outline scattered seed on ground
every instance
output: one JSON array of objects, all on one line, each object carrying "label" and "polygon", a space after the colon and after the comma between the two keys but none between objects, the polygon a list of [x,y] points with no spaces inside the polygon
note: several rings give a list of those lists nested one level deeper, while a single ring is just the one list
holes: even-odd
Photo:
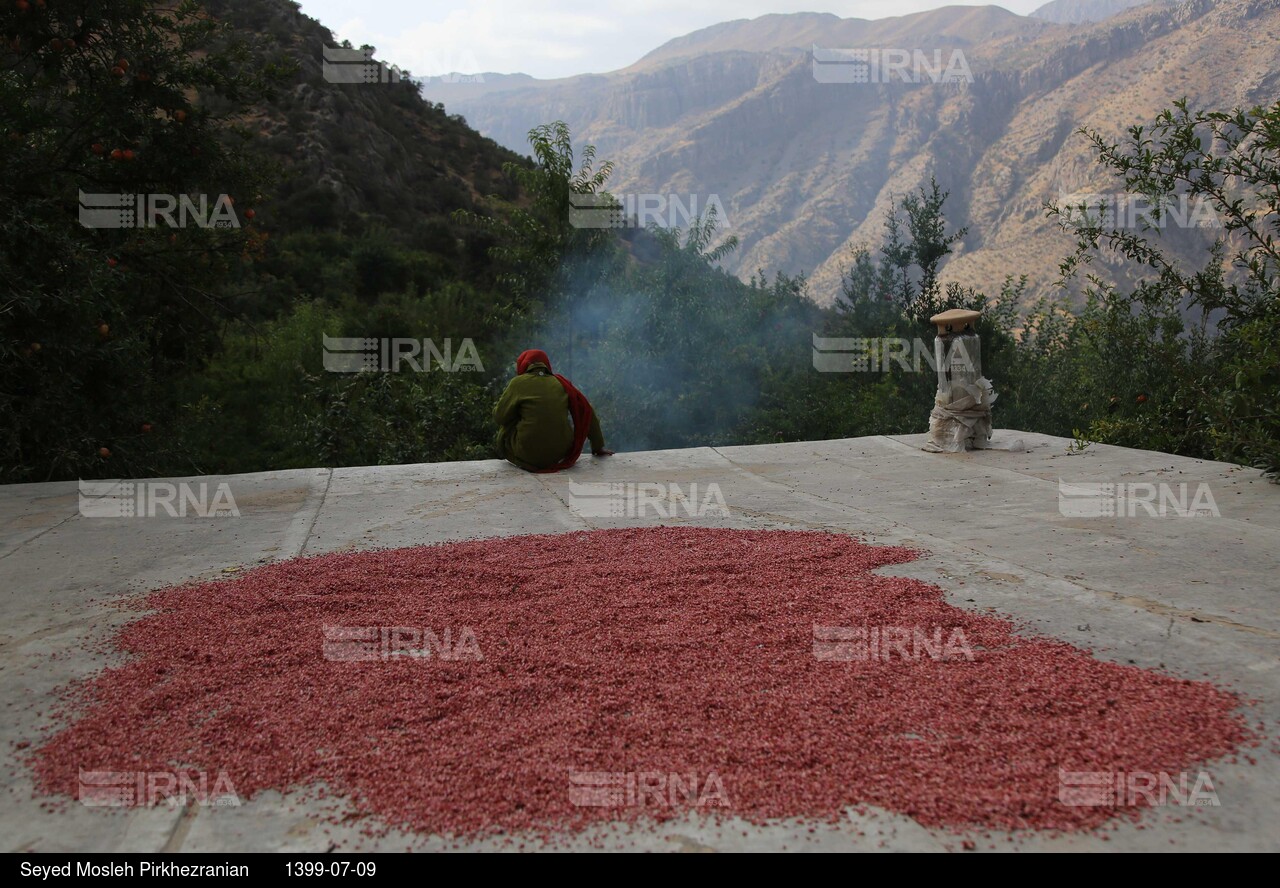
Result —
[{"label": "scattered seed on ground", "polygon": [[[29,751],[41,792],[75,797],[82,770],[225,772],[239,798],[322,785],[380,824],[443,835],[574,831],[604,822],[682,816],[701,798],[706,813],[735,815],[757,823],[776,818],[842,819],[848,806],[880,806],[929,826],[1072,830],[1092,828],[1140,807],[1063,804],[1059,771],[1181,775],[1253,741],[1235,695],[1211,684],[1104,661],[1061,641],[1017,634],[1011,621],[950,606],[939,587],[870,571],[917,557],[908,549],[867,545],[835,533],[652,527],[492,539],[396,550],[334,554],[267,565],[222,581],[157,590],[139,601],[150,612],[123,628],[116,642],[127,659],[69,692],[63,727]],[[829,636],[816,638],[815,627],[841,627],[891,641],[888,654],[847,650],[834,660]],[[892,647],[893,633],[905,630],[910,638],[964,640],[969,656]],[[387,655],[387,647],[413,648],[421,631],[420,656]],[[335,652],[357,650],[372,660],[334,660]],[[620,804],[583,806],[584,794]]]}]

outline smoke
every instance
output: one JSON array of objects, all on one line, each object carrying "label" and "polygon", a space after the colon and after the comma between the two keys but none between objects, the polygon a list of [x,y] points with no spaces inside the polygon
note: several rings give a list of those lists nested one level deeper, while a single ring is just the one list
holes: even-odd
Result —
[{"label": "smoke", "polygon": [[739,443],[748,435],[765,387],[780,372],[809,370],[815,307],[803,296],[803,282],[782,278],[767,286],[750,286],[715,267],[693,252],[665,247],[655,264],[613,263],[603,270],[598,262],[565,263],[555,292],[540,317],[526,325],[511,348],[511,359],[524,347],[546,349],[556,371],[570,378],[593,403],[611,449],[646,450]]}]

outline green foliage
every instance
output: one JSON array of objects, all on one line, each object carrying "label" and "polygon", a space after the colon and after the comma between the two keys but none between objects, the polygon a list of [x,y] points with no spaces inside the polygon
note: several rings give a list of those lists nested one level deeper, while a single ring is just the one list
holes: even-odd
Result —
[{"label": "green foliage", "polygon": [[[116,475],[188,474],[492,457],[490,411],[519,350],[542,347],[594,402],[611,446],[627,450],[924,432],[937,378],[914,351],[876,372],[820,373],[814,367],[813,336],[932,343],[931,313],[953,306],[980,309],[984,371],[997,387],[996,424],[1096,441],[1280,468],[1280,315],[1275,234],[1280,221],[1280,106],[1221,114],[1172,110],[1120,146],[1090,134],[1100,161],[1132,190],[1158,203],[1179,195],[1207,200],[1224,222],[1223,235],[1199,268],[1178,268],[1146,233],[1101,228],[1052,208],[1079,242],[1063,265],[1064,298],[1024,307],[1025,280],[1009,279],[994,297],[939,280],[944,263],[966,231],[947,229],[945,194],[934,181],[892,204],[880,246],[855,249],[836,306],[822,309],[810,301],[804,276],[756,274],[745,284],[718,266],[737,247],[712,210],[683,229],[594,229],[572,225],[576,197],[604,197],[612,167],[589,146],[576,153],[564,122],[533,129],[530,159],[506,153],[403,83],[351,89],[322,80],[318,57],[333,35],[277,0],[207,0],[206,5],[107,0],[72,13],[64,3],[0,11],[0,272],[9,287],[0,304],[0,481]],[[79,192],[228,194],[261,217],[242,228],[95,230],[77,224]],[[337,373],[324,368],[325,337],[474,342],[484,369]],[[1087,268],[1102,250],[1153,270],[1151,278],[1122,293]],[[1068,311],[1065,287],[1083,271],[1087,285],[1082,309]],[[275,96],[270,86],[284,77],[294,87]]]},{"label": "green foliage", "polygon": [[[333,311],[351,335],[487,337],[502,323],[488,251],[501,243],[488,232],[460,229],[450,218],[457,208],[483,214],[474,195],[483,188],[513,202],[519,190],[501,178],[500,165],[514,156],[421,98],[413,84],[331,85],[321,76],[321,48],[334,42],[330,33],[283,0],[206,0],[173,4],[146,0],[109,0],[97,3],[6,4],[0,11],[0,271],[7,283],[0,305],[0,481],[245,470],[369,458],[363,452],[318,444],[305,433],[301,406],[328,398],[343,380],[326,375],[308,389],[299,368],[321,360],[320,330],[311,341],[291,340],[308,311]],[[88,230],[77,221],[77,192],[233,195],[240,228]],[[385,391],[417,392],[398,382],[387,391],[361,382],[344,395],[353,414],[385,402]],[[434,433],[415,447],[423,459],[464,452]],[[424,409],[456,389],[420,380],[436,401],[418,399]]]},{"label": "green foliage", "polygon": [[[838,307],[847,312],[858,302],[889,302],[922,321],[939,310],[941,295],[938,274],[941,262],[952,252],[951,247],[968,233],[964,227],[948,234],[942,208],[948,195],[931,176],[929,189],[903,195],[901,203],[892,199],[885,221],[885,239],[879,249],[880,259],[875,260],[865,246],[856,246],[852,252],[852,265],[843,276],[841,293],[837,300]],[[907,238],[903,233],[904,220]]]},{"label": "green foliage", "polygon": [[1222,224],[1222,233],[1200,267],[1186,268],[1169,258],[1149,232],[1103,226],[1102,221],[1053,204],[1049,210],[1077,240],[1077,250],[1062,263],[1064,281],[1074,278],[1101,252],[1153,269],[1154,275],[1127,293],[1119,292],[1096,275],[1087,275],[1089,302],[1083,320],[1094,355],[1117,374],[1114,378],[1144,399],[1140,411],[1129,407],[1093,421],[1088,433],[1097,440],[1248,464],[1275,476],[1280,470],[1280,415],[1274,394],[1280,390],[1280,363],[1274,336],[1280,316],[1280,255],[1275,237],[1280,230],[1280,104],[1227,113],[1190,111],[1185,100],[1161,114],[1149,132],[1142,126],[1132,127],[1125,143],[1112,143],[1085,129],[1101,164],[1124,182],[1125,191],[1142,195],[1162,213],[1175,200],[1204,203]]},{"label": "green foliage", "polygon": [[351,260],[355,274],[356,293],[361,299],[371,301],[383,293],[401,292],[409,284],[411,269],[409,257],[381,232],[374,231],[367,234],[355,247],[352,253]]},{"label": "green foliage", "polygon": [[680,447],[733,441],[770,376],[807,364],[810,324],[801,320],[819,312],[806,298],[803,278],[786,278],[746,285],[715,265],[738,244],[734,237],[717,244],[718,217],[713,209],[692,221],[687,229],[575,229],[570,214],[570,194],[603,194],[611,164],[594,165],[594,149],[587,145],[577,168],[567,127],[558,123],[531,131],[535,169],[511,168],[534,199],[531,211],[518,213],[504,235],[519,245],[493,254],[506,275],[520,278],[518,318],[499,350],[508,364],[523,348],[538,347],[547,350],[557,370],[578,381],[596,408],[610,443],[631,449]]},{"label": "green foliage", "polygon": [[454,288],[421,300],[390,295],[371,307],[354,301],[340,308],[315,302],[298,304],[286,317],[254,327],[238,326],[225,337],[223,350],[202,373],[188,380],[181,395],[188,406],[181,427],[175,430],[194,472],[246,472],[274,468],[426,462],[485,457],[489,452],[489,416],[495,396],[489,371],[491,361],[482,347],[478,353],[484,368],[448,372],[436,365],[421,373],[405,361],[396,372],[333,373],[323,367],[322,337],[386,337],[429,339],[443,352],[447,343],[456,363],[464,338],[455,331],[475,322],[475,294]]},{"label": "green foliage", "polygon": [[[1184,102],[1162,115],[1150,132],[1135,126],[1126,145],[1112,144],[1088,132],[1100,162],[1123,182],[1123,188],[1167,209],[1173,200],[1204,201],[1223,223],[1222,235],[1198,268],[1182,268],[1169,259],[1148,231],[1103,227],[1100,220],[1050,204],[1049,211],[1078,239],[1077,250],[1062,263],[1064,296],[1020,310],[1025,282],[1009,279],[995,301],[953,284],[938,292],[937,266],[963,232],[948,235],[941,209],[946,196],[935,184],[903,199],[904,223],[892,206],[877,259],[865,246],[853,251],[836,311],[824,327],[826,336],[911,338],[928,334],[923,323],[934,312],[951,307],[980,309],[984,371],[1000,395],[995,408],[997,425],[1119,445],[1249,464],[1274,475],[1280,467],[1280,350],[1275,335],[1280,316],[1280,281],[1275,234],[1280,222],[1280,106],[1227,113],[1190,112]],[[814,384],[800,380],[774,401],[801,405],[813,431],[825,436],[924,430],[926,399],[933,377],[891,365],[885,372],[833,375]],[[1130,292],[1121,292],[1090,273],[1084,307],[1076,314],[1067,309],[1065,285],[1103,251],[1155,272]]]},{"label": "green foliage", "polygon": [[322,373],[322,335],[342,336],[342,319],[339,310],[316,303],[301,303],[285,317],[253,327],[243,324],[234,325],[223,338],[222,351],[200,372],[184,379],[178,395],[185,408],[171,431],[190,463],[186,471],[195,474],[309,467],[316,465],[312,448],[300,433],[307,417],[303,399],[308,376]]},{"label": "green foliage", "polygon": [[0,249],[0,275],[7,287],[0,309],[0,481],[144,472],[155,461],[156,446],[142,427],[165,412],[168,380],[215,349],[217,322],[228,310],[219,285],[261,248],[262,240],[242,213],[230,228],[85,228],[77,219],[78,194],[203,195],[211,206],[225,193],[249,208],[265,181],[265,168],[249,158],[226,119],[266,93],[278,69],[253,64],[244,46],[191,2],[162,6],[142,0],[106,0],[92,4],[6,4],[0,15]]},{"label": "green foliage", "polygon": [[490,251],[491,258],[503,269],[498,280],[512,295],[520,308],[527,308],[529,300],[555,286],[562,259],[586,256],[607,248],[611,240],[608,230],[573,227],[570,221],[571,196],[603,194],[603,187],[613,169],[611,161],[595,167],[595,147],[588,145],[583,150],[575,171],[575,158],[568,126],[559,121],[532,129],[529,134],[534,163],[510,161],[504,165],[504,172],[513,180],[529,207],[514,205],[495,195],[492,201],[500,211],[490,216],[458,209],[453,216],[462,224],[491,233],[498,242]]}]

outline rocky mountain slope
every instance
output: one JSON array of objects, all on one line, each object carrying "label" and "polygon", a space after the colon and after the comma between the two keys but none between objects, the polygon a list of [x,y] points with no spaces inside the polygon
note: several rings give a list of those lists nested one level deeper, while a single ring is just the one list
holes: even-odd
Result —
[{"label": "rocky mountain slope", "polygon": [[1151,2],[1153,0],[1052,0],[1033,11],[1030,16],[1052,22],[1074,24],[1090,22],[1098,22],[1131,8]]},{"label": "rocky mountain slope", "polygon": [[[878,245],[889,201],[935,177],[951,194],[947,216],[970,230],[943,276],[994,293],[1007,274],[1030,276],[1029,296],[1050,292],[1070,240],[1042,212],[1043,201],[1070,193],[1115,191],[1115,185],[1097,171],[1078,126],[1089,126],[1119,137],[1131,124],[1149,121],[1179,97],[1212,109],[1272,102],[1280,95],[1280,0],[1192,0],[1141,6],[1092,25],[1063,25],[993,7],[952,7],[876,22],[805,13],[723,23],[672,41],[619,71],[546,82],[486,77],[484,85],[428,82],[424,93],[502,144],[523,151],[525,132],[540,123],[561,118],[571,125],[578,144],[592,143],[618,166],[610,189],[616,194],[697,196],[704,207],[714,194],[742,245],[725,266],[744,277],[758,268],[808,272],[818,301],[834,299],[852,245]],[[961,58],[972,82],[938,83],[928,69],[911,68],[917,82],[904,82],[900,69],[882,82],[818,82],[813,48],[879,49],[881,61],[919,53],[929,65]],[[1199,254],[1210,231],[1168,229],[1170,240],[1186,254]]]}]

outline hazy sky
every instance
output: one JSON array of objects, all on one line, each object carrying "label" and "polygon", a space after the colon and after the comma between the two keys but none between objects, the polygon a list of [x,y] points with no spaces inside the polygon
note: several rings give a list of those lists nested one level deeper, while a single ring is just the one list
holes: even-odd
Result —
[{"label": "hazy sky", "polygon": [[[302,10],[357,46],[367,43],[377,47],[377,58],[423,76],[460,72],[525,73],[544,78],[614,70],[630,64],[669,39],[720,22],[783,12],[829,12],[845,18],[884,18],[950,5],[936,0],[700,0],[435,0],[301,0]],[[1027,14],[1047,0],[1005,0],[997,5],[1020,14]]]}]

